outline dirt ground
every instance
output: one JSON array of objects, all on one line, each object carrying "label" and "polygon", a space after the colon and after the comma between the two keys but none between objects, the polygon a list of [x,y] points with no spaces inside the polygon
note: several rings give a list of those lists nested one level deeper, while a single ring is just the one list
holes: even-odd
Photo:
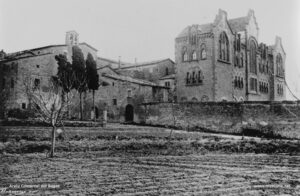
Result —
[{"label": "dirt ground", "polygon": [[55,158],[47,158],[47,153],[50,146],[48,129],[28,127],[24,128],[5,128],[1,130],[0,153],[0,195],[254,195],[300,195],[300,164],[299,141],[270,140],[237,136],[209,134],[205,133],[174,131],[171,140],[167,140],[171,130],[164,129],[129,126],[122,126],[116,127],[110,127],[104,130],[75,128],[67,129],[64,139],[57,142],[57,152]]},{"label": "dirt ground", "polygon": [[20,155],[16,154],[12,155],[1,155],[2,166],[1,187],[4,195],[14,195],[12,191],[21,190],[17,188],[9,188],[5,190],[3,188],[15,185],[46,184],[46,183],[59,186],[55,188],[23,188],[21,195],[118,195],[296,195],[300,195],[300,156],[252,154],[215,154],[180,156],[139,156],[135,157],[126,155],[117,157],[108,157],[101,153],[74,152],[72,153],[58,153],[56,157],[52,159],[45,158],[43,153]]}]

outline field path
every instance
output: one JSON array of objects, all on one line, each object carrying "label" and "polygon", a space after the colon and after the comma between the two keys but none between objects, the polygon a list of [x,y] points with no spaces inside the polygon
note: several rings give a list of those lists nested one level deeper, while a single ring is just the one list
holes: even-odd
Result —
[{"label": "field path", "polygon": [[75,152],[71,153],[59,153],[55,159],[47,159],[44,154],[10,155],[1,155],[2,164],[0,172],[5,174],[0,177],[2,184],[13,184],[17,182],[25,184],[32,183],[62,183],[63,187],[59,190],[52,190],[48,189],[31,191],[29,195],[144,195],[285,195],[300,195],[300,156],[252,154],[236,154],[232,155],[222,154],[191,155],[189,156],[157,156],[135,157],[131,156],[111,157],[106,157],[101,153],[94,152],[92,153]]}]

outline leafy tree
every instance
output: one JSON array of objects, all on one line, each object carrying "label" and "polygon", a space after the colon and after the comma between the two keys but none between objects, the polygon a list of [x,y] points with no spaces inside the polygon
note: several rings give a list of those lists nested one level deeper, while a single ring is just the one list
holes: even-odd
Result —
[{"label": "leafy tree", "polygon": [[[95,89],[96,91],[99,87],[99,76],[97,72],[97,69],[96,62],[93,57],[90,53],[88,53],[86,61],[86,65],[87,81],[88,89],[92,90],[93,94],[93,106],[94,114],[95,114],[95,102],[94,98],[95,94]],[[95,116],[95,115],[94,115],[94,119],[96,119]]]},{"label": "leafy tree", "polygon": [[[67,100],[68,102],[69,100],[69,95],[72,89],[74,89],[75,75],[73,70],[72,65],[69,61],[68,63],[67,57],[64,55],[60,54],[55,56],[56,62],[57,60],[58,68],[57,77],[59,84],[63,89],[66,94]],[[68,116],[70,119],[69,105],[68,107]]]},{"label": "leafy tree", "polygon": [[77,46],[73,46],[72,51],[73,52],[72,59],[72,66],[74,73],[75,76],[74,87],[78,92],[80,97],[80,118],[82,121],[83,117],[83,112],[82,97],[82,93],[86,92],[87,88],[87,84],[86,65],[83,53],[81,49]]}]

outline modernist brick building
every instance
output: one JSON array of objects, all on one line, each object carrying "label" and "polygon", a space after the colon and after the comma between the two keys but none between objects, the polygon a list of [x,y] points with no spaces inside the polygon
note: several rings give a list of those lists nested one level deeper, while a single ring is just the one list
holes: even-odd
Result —
[{"label": "modernist brick building", "polygon": [[226,11],[220,10],[213,23],[188,26],[179,34],[175,41],[176,84],[178,101],[267,101],[271,100],[279,101],[285,99],[285,61],[286,55],[282,46],[281,38],[276,37],[274,45],[267,45],[258,41],[259,29],[253,9],[249,11],[247,16],[228,20]]}]

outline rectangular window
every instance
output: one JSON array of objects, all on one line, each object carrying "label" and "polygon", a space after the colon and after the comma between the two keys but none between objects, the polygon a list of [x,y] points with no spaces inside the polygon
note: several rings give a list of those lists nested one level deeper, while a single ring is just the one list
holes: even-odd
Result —
[{"label": "rectangular window", "polygon": [[113,99],[113,105],[117,105],[117,99]]},{"label": "rectangular window", "polygon": [[22,109],[26,109],[26,103],[22,103]]},{"label": "rectangular window", "polygon": [[255,78],[250,78],[250,90],[253,91],[257,92],[257,79]]},{"label": "rectangular window", "polygon": [[170,87],[170,82],[165,82],[165,86],[168,87]]},{"label": "rectangular window", "polygon": [[128,97],[132,97],[132,91],[130,90],[128,90]]}]

